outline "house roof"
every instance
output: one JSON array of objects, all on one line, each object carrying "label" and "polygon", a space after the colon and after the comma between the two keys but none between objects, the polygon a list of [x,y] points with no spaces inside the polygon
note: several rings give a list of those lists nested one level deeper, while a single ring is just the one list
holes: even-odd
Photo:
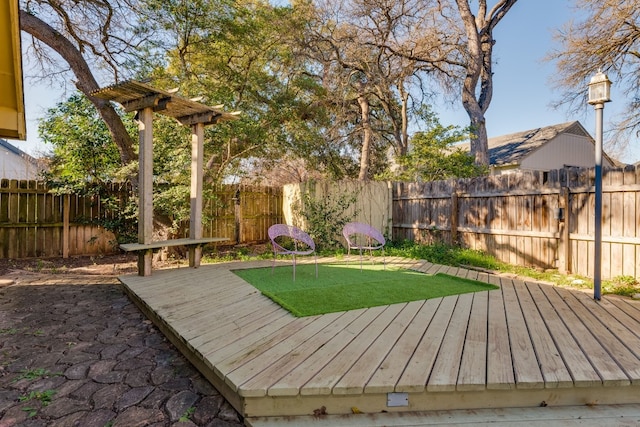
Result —
[{"label": "house roof", "polygon": [[588,133],[578,121],[573,121],[555,125],[533,129],[525,131],[492,138],[489,138],[488,142],[490,165],[495,166],[514,164],[520,164],[523,159],[562,133],[574,134],[592,139],[591,135]]}]

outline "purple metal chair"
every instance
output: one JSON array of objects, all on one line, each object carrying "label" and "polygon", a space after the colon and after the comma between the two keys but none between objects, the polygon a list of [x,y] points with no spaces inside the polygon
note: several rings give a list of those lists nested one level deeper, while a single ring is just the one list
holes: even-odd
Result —
[{"label": "purple metal chair", "polygon": [[[369,256],[371,257],[373,250],[382,249],[382,259],[383,267],[386,271],[387,263],[384,254],[384,246],[386,242],[383,235],[377,230],[368,224],[365,224],[361,222],[351,222],[346,224],[342,230],[342,234],[347,242],[347,256],[351,256],[351,249],[357,249],[360,253],[360,270],[362,270],[362,251],[369,250]],[[373,263],[373,258],[370,262]]]},{"label": "purple metal chair", "polygon": [[[274,254],[272,266],[272,273],[274,268],[277,255],[292,255],[293,265],[293,279],[295,282],[296,260],[296,255],[307,255],[314,254],[315,262],[315,267],[316,279],[318,275],[317,254],[315,254],[315,244],[311,237],[305,232],[297,227],[284,224],[275,224],[268,228],[268,235],[271,241]],[[286,238],[290,239],[294,249],[288,249],[279,244]]]}]

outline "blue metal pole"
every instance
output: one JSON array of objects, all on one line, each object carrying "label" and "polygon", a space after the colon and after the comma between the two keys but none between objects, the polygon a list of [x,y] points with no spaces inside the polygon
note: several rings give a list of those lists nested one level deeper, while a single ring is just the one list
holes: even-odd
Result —
[{"label": "blue metal pole", "polygon": [[603,115],[604,103],[599,103],[594,106],[596,114],[595,151],[595,202],[594,223],[595,223],[594,232],[594,300],[601,301],[601,277],[602,231],[602,163]]}]

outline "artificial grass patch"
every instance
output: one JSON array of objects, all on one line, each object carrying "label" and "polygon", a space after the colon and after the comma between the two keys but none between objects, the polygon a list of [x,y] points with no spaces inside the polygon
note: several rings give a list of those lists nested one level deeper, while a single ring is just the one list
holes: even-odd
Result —
[{"label": "artificial grass patch", "polygon": [[318,264],[318,278],[315,277],[315,265],[311,264],[296,265],[296,281],[292,277],[292,266],[275,267],[272,274],[271,267],[265,268],[243,269],[233,271],[239,276],[297,317],[301,317],[427,299],[459,294],[497,289],[497,287],[483,282],[442,274],[430,275],[410,270],[388,267],[384,271],[382,265],[365,265],[361,272],[359,263],[349,265],[339,264]]}]

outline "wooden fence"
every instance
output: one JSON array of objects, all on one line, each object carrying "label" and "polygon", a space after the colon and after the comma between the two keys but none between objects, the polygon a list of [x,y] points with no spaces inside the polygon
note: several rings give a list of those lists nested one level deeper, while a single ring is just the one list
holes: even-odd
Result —
[{"label": "wooden fence", "polygon": [[283,190],[284,216],[287,223],[297,225],[303,228],[307,227],[304,219],[299,212],[302,194],[307,194],[316,200],[322,199],[337,202],[337,198],[343,196],[355,198],[355,203],[349,207],[345,213],[347,217],[355,221],[365,222],[370,224],[386,235],[391,235],[391,216],[392,196],[390,184],[386,182],[346,181],[337,182],[319,181],[310,181],[303,183],[285,185]]},{"label": "wooden fence", "polygon": [[[51,193],[42,181],[24,181],[1,179],[0,184],[0,258],[11,258],[49,257],[83,255],[95,255],[114,252],[115,239],[113,234],[91,223],[91,219],[109,217],[99,196],[59,195]],[[119,191],[114,185],[111,191]]]},{"label": "wooden fence", "polygon": [[[421,183],[393,183],[393,235],[395,239],[407,239],[428,243],[436,241],[461,244],[466,247],[485,251],[508,263],[543,268],[557,268],[562,271],[592,277],[594,269],[594,210],[595,198],[593,169],[564,169],[550,172],[526,172],[477,178]],[[621,170],[605,170],[603,176],[602,259],[602,278],[610,278],[622,275],[640,277],[640,168],[629,167]]]},{"label": "wooden fence", "polygon": [[[9,180],[3,179],[0,183],[0,258],[66,257],[80,255],[96,255],[118,252],[115,235],[96,224],[95,219],[113,218],[112,214],[99,196],[61,195],[53,194],[42,182]],[[230,238],[229,244],[251,243],[267,240],[267,229],[271,224],[282,221],[282,189],[232,185],[210,188],[211,197],[205,205],[203,216],[206,221],[203,231],[204,237],[217,236]],[[128,190],[115,185],[109,191],[118,194],[121,207],[128,202]],[[188,233],[188,222],[180,226],[180,233]]]},{"label": "wooden fence", "polygon": [[[267,231],[270,225],[283,222],[283,193],[281,188],[244,185],[222,185],[212,189],[214,197],[205,203],[203,210],[203,218],[204,224],[203,237],[229,237],[231,244],[245,244],[268,241]],[[188,223],[184,223],[185,236],[188,234]]]},{"label": "wooden fence", "polygon": [[[485,251],[508,263],[543,268],[557,268],[565,272],[592,277],[594,260],[594,170],[564,169],[550,172],[528,172],[479,178],[420,183],[341,182],[288,185],[283,189],[232,185],[213,188],[203,211],[205,237],[218,236],[229,237],[232,245],[267,241],[267,229],[272,223],[296,221],[292,207],[303,192],[311,191],[317,198],[337,194],[357,194],[357,219],[372,224],[395,240],[408,239],[426,243],[440,241]],[[13,258],[91,255],[116,251],[114,235],[93,224],[90,220],[108,215],[99,197],[63,196],[52,194],[41,182],[2,180],[0,184],[0,258]],[[629,167],[622,170],[605,170],[603,176],[602,277],[629,276],[640,277],[640,168]],[[181,227],[183,235],[189,227],[186,223]]]}]

